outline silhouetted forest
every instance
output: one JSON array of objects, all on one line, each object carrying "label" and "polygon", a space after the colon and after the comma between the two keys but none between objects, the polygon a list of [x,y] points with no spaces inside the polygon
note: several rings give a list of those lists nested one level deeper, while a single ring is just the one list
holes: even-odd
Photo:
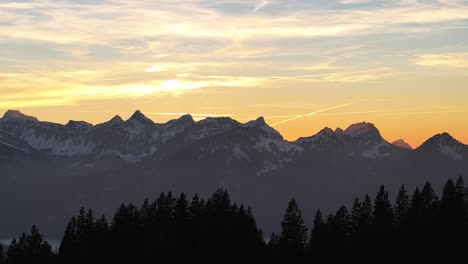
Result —
[{"label": "silhouetted forest", "polygon": [[[226,190],[219,189],[206,201],[196,195],[189,201],[183,193],[177,197],[163,193],[154,201],[146,200],[140,207],[122,204],[109,222],[104,216],[96,218],[91,210],[82,209],[68,223],[58,252],[54,252],[49,244],[44,241],[37,228],[33,226],[28,234],[23,234],[13,241],[6,252],[0,247],[0,264],[49,263],[206,263],[337,263],[345,262],[372,263],[466,263],[468,248],[467,215],[463,202],[464,184],[461,176],[456,183],[449,179],[439,200],[430,183],[426,183],[421,189],[417,188],[410,193],[403,185],[399,191],[394,204],[390,200],[388,191],[382,186],[373,199],[367,195],[354,201],[352,208],[340,207],[335,214],[325,215],[318,209],[313,223],[304,223],[298,203],[292,198],[281,222],[281,234],[272,234],[267,242],[262,232],[257,226],[250,208],[232,203]],[[313,226],[309,232],[308,225]]]}]

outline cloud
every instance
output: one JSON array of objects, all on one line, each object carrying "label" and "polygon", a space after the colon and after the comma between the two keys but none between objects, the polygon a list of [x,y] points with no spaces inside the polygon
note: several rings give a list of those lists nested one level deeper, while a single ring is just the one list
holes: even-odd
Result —
[{"label": "cloud", "polygon": [[[392,28],[404,32],[410,29],[407,23],[432,23],[468,19],[468,7],[461,4],[453,4],[437,7],[420,4],[404,5],[388,8],[329,10],[310,7],[302,10],[277,7],[278,16],[264,15],[249,16],[240,14],[233,15],[221,10],[206,8],[207,1],[160,1],[156,2],[146,1],[106,1],[91,5],[78,4],[71,2],[63,2],[40,0],[39,1],[19,3],[0,3],[0,16],[9,21],[15,21],[15,27],[1,27],[0,37],[46,41],[56,43],[89,43],[106,45],[119,40],[152,37],[162,37],[169,41],[185,38],[216,39],[244,39],[264,36],[269,38],[339,36],[354,34],[375,34]],[[267,1],[263,0],[251,12],[255,12],[268,5]],[[39,14],[40,21],[34,21]]]},{"label": "cloud", "polygon": [[390,77],[393,74],[392,69],[386,68],[382,68],[380,69],[365,70],[355,71],[351,71],[344,69],[340,71],[321,74],[309,75],[294,76],[288,77],[275,77],[279,79],[294,80],[310,81],[319,82],[354,83],[366,82]]},{"label": "cloud", "polygon": [[377,115],[386,116],[395,116],[414,115],[423,115],[440,114],[444,114],[463,113],[468,113],[468,109],[458,109],[454,110],[450,110],[432,111],[417,111],[409,112],[389,113],[385,113],[379,114]]},{"label": "cloud", "polygon": [[[206,0],[141,1],[121,0],[93,1],[68,1],[36,0],[38,1],[0,2],[0,91],[3,105],[19,105],[75,104],[82,100],[116,98],[132,98],[157,94],[176,95],[202,93],[207,89],[232,87],[252,89],[278,87],[289,81],[312,82],[318,87],[339,83],[343,85],[359,84],[388,78],[398,71],[391,63],[401,67],[402,63],[376,56],[399,48],[395,35],[400,36],[416,31],[415,35],[429,35],[432,29],[455,22],[457,27],[464,26],[468,17],[468,7],[459,1],[446,1],[436,6],[413,1],[386,1],[387,5],[356,5],[351,8],[335,7],[340,1],[329,4],[300,1],[280,2],[268,5],[268,12],[260,12],[270,1],[259,1],[253,10],[251,0],[224,0],[215,2]],[[457,54],[450,54],[450,58],[431,55],[419,58],[418,64],[428,66],[466,67],[462,59],[457,59]],[[40,45],[48,46],[48,52],[39,52],[31,46]],[[348,3],[362,0],[342,0]]]},{"label": "cloud", "polygon": [[462,68],[468,68],[468,52],[464,53],[456,53],[434,54],[428,54],[420,56],[416,62],[416,64],[423,66],[436,67]]}]

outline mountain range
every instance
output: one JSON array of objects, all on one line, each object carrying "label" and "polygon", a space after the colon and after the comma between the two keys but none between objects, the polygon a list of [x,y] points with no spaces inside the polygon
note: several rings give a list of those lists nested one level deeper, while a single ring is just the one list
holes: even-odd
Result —
[{"label": "mountain range", "polygon": [[207,195],[220,187],[228,188],[234,200],[252,205],[260,226],[267,232],[278,229],[280,218],[288,200],[294,196],[304,208],[305,217],[311,222],[315,209],[333,210],[342,203],[364,193],[375,193],[379,184],[386,184],[394,194],[401,183],[412,187],[430,180],[439,191],[446,179],[468,174],[468,147],[446,133],[437,134],[415,149],[402,140],[391,143],[384,139],[372,123],[351,124],[346,130],[325,128],[313,136],[287,141],[261,117],[246,123],[241,123],[228,117],[208,118],[195,122],[189,114],[162,124],[154,122],[138,110],[127,121],[117,116],[104,123],[95,125],[82,121],[69,121],[66,125],[44,122],[15,110],[8,110],[0,121],[0,238],[8,238],[28,229],[28,225],[37,224],[52,238],[60,238],[64,225],[80,206],[92,207],[99,213],[107,214],[122,202],[141,203],[145,197],[153,198],[161,192],[168,192]]}]

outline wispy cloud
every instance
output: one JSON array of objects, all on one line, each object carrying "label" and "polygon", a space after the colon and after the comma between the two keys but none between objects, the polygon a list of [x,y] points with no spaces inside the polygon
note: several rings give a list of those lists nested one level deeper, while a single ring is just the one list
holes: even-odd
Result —
[{"label": "wispy cloud", "polygon": [[321,74],[307,75],[276,77],[274,78],[283,79],[287,79],[308,81],[323,82],[323,81],[327,82],[350,83],[356,83],[363,82],[385,78],[390,77],[393,73],[391,69],[387,68],[382,68],[380,69],[376,69],[356,71],[350,71],[342,68],[342,71],[326,73]]},{"label": "wispy cloud", "polygon": [[[85,1],[24,0],[26,1],[0,1],[0,108],[41,107],[61,105],[71,106],[85,104],[89,101],[100,102],[118,100],[119,104],[110,104],[106,107],[122,111],[121,106],[143,105],[155,113],[165,113],[169,108],[177,114],[187,112],[204,113],[207,106],[215,107],[205,111],[215,113],[227,105],[240,105],[230,113],[241,119],[260,114],[277,121],[276,126],[307,116],[333,114],[328,107],[336,100],[350,102],[355,98],[370,96],[394,100],[383,104],[398,104],[401,99],[400,71],[421,71],[418,75],[404,76],[410,85],[427,78],[426,69],[415,66],[458,68],[466,72],[468,47],[460,29],[467,27],[468,7],[464,1],[405,1],[372,1],[358,0],[326,1],[224,0],[220,1],[200,0],[171,0],[149,1],[115,0]],[[420,87],[410,86],[404,93],[404,100],[418,101]],[[458,89],[457,93],[443,93],[453,102],[466,97],[467,93]],[[468,77],[459,72],[457,82],[462,83]],[[303,105],[290,105],[299,98]],[[369,108],[351,112],[366,113]],[[441,54],[453,47],[457,50]],[[415,59],[415,54],[427,54]],[[451,83],[443,78],[439,83]],[[323,109],[318,112],[308,112],[314,109]],[[244,104],[253,106],[245,110]]]},{"label": "wispy cloud", "polygon": [[377,115],[386,116],[396,116],[415,115],[421,115],[440,114],[444,114],[451,113],[449,114],[456,113],[468,113],[468,109],[459,109],[455,110],[449,110],[429,111],[419,111],[407,112],[387,113],[382,113]]},{"label": "wispy cloud", "polygon": [[416,62],[418,65],[434,67],[439,67],[462,68],[468,68],[468,52],[464,53],[456,53],[434,54],[429,54],[420,56]]}]

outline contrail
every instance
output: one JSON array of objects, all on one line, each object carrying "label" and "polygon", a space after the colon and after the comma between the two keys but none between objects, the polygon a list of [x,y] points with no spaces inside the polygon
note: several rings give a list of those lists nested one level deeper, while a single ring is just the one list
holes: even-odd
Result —
[{"label": "contrail", "polygon": [[318,113],[328,111],[330,110],[342,108],[351,105],[349,104],[343,104],[341,105],[332,107],[324,109],[322,109],[309,113],[301,115],[298,115],[296,116],[271,125],[273,127],[278,125],[281,124],[294,120],[298,119],[303,117],[312,116]]},{"label": "contrail", "polygon": [[269,2],[265,0],[262,0],[262,2],[254,8],[251,12],[251,13],[255,13],[259,10],[265,6],[269,4]]}]

